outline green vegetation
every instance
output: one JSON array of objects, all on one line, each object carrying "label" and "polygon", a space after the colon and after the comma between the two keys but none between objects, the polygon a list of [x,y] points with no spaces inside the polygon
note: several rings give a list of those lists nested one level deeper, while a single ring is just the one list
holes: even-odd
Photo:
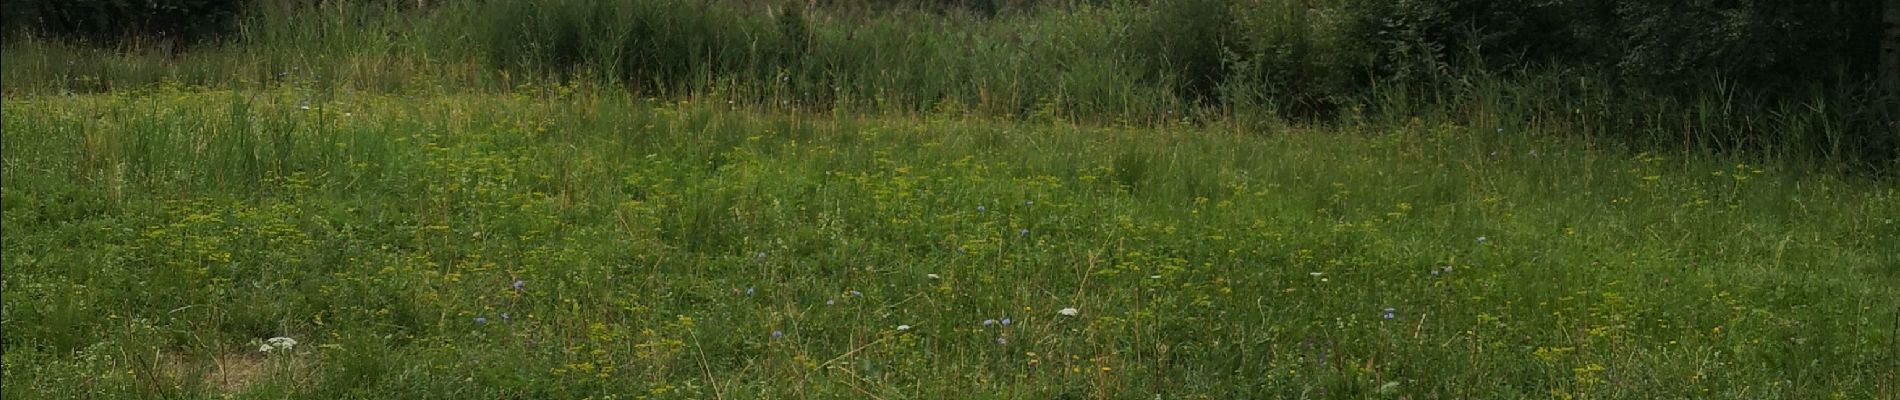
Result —
[{"label": "green vegetation", "polygon": [[[1342,132],[1291,131],[1266,139],[1209,128],[1116,129],[927,118],[855,118],[738,111],[717,98],[669,103],[551,88],[555,94],[310,97],[304,92],[175,91],[9,99],[5,111],[6,397],[210,395],[231,387],[261,397],[663,397],[1060,397],[1360,397],[1385,392],[1431,397],[1875,398],[1893,385],[1900,198],[1893,185],[1802,173],[1717,157],[1674,158],[1541,138],[1521,128],[1424,123],[1351,127]],[[303,343],[291,353],[256,354],[254,342],[280,335]],[[228,384],[237,368],[265,369]]]},{"label": "green vegetation", "polygon": [[[1859,399],[1900,397],[1900,201],[1891,99],[1867,87],[1870,59],[1839,48],[1798,49],[1863,27],[1849,18],[1840,32],[1805,25],[1868,10],[1781,12],[1777,1],[1739,2],[1717,26],[1648,24],[1639,14],[1701,13],[1725,6],[1673,9],[1621,2],[1318,2],[1175,0],[1152,4],[1040,4],[1030,1],[771,3],[676,1],[301,2],[259,1],[207,39],[151,44],[167,35],[62,33],[43,17],[7,20],[0,114],[0,317],[4,398],[1561,398]],[[1731,29],[1673,50],[1639,41]],[[1781,62],[1800,55],[1837,67],[1789,75]],[[3,8],[50,7],[65,3],[10,1]],[[1737,68],[1711,60],[1762,56]],[[1533,35],[1553,20],[1582,21]]]},{"label": "green vegetation", "polygon": [[[808,2],[663,0],[626,2],[585,0],[395,1],[262,0],[227,25],[212,17],[178,30],[235,33],[193,42],[162,30],[122,41],[109,49],[58,38],[118,37],[55,23],[100,1],[59,2],[20,0],[9,29],[0,87],[9,93],[81,93],[150,86],[167,80],[219,88],[269,88],[293,82],[392,94],[437,87],[505,93],[525,84],[586,81],[665,98],[714,93],[736,101],[808,110],[908,115],[948,110],[1016,120],[1053,117],[1074,121],[1147,124],[1167,121],[1332,124],[1367,114],[1402,120],[1414,115],[1437,115],[1472,124],[1555,124],[1546,133],[1619,141],[1650,149],[1744,154],[1859,173],[1900,171],[1900,88],[1875,89],[1881,30],[1879,3],[1847,2],[1818,7],[1805,0],[1760,0],[1672,5],[1626,0],[1537,2],[1474,0],[1385,1],[1163,0],[1150,5],[1115,2],[841,1],[806,10]],[[165,0],[145,17],[121,9],[125,27],[203,6],[199,0]],[[1520,117],[1518,121],[1486,120],[1499,114]]]}]

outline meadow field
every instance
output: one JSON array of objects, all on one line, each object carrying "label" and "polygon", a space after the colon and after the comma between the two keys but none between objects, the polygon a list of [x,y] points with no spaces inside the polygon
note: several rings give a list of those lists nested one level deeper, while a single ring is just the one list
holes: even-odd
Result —
[{"label": "meadow field", "polygon": [[[1791,171],[1715,157],[1678,157],[1534,138],[1515,128],[1434,123],[1264,132],[1181,126],[1118,128],[928,116],[861,117],[747,110],[716,99],[661,101],[610,94],[356,95],[311,102],[294,91],[243,92],[162,88],[142,93],[8,98],[5,109],[5,395],[9,398],[143,398],[242,395],[251,398],[1587,398],[1893,398],[1900,196],[1892,184]],[[292,337],[295,348],[258,351],[272,337]]]},{"label": "meadow field", "polygon": [[[424,17],[392,8],[340,8],[299,25],[278,14],[249,17],[240,40],[174,55],[143,48],[96,49],[32,36],[7,41],[0,155],[1,395],[8,399],[927,399],[1900,399],[1900,187],[1888,163],[1891,120],[1827,100],[1750,108],[1704,96],[1671,106],[1533,73],[1489,75],[1449,91],[1373,90],[1349,103],[1326,96],[1194,98],[1192,75],[1120,76],[1125,58],[1096,54],[1123,22],[1149,18],[1145,8],[1081,6],[994,18],[821,14],[760,18],[769,37],[870,45],[812,45],[813,57],[765,70],[757,61],[791,56],[754,49],[730,65],[674,64],[631,56],[600,65],[591,50],[523,58],[483,58],[512,51],[545,51],[439,32],[494,16],[450,4]],[[751,28],[746,19],[714,13],[676,29]],[[515,60],[545,61],[578,56],[548,69],[520,69]],[[633,7],[632,21],[682,11]]]}]

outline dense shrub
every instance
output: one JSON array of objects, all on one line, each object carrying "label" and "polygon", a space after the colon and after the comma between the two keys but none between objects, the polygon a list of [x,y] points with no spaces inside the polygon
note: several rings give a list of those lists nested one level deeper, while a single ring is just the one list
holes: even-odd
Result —
[{"label": "dense shrub", "polygon": [[1866,79],[1874,72],[1881,6],[1875,2],[1835,2],[1824,4],[1798,0],[1769,0],[1666,2],[1631,0],[1566,0],[1539,2],[1500,0],[1350,0],[1344,4],[1354,15],[1347,28],[1352,41],[1370,47],[1383,76],[1404,81],[1429,80],[1433,74],[1464,66],[1511,69],[1542,65],[1559,65],[1605,71],[1633,86],[1662,87],[1700,91],[1710,76],[1721,76],[1761,90]]},{"label": "dense shrub", "polygon": [[1370,72],[1383,84],[1457,97],[1473,91],[1470,77],[1498,71],[1557,70],[1595,86],[1590,95],[1566,98],[1573,103],[1539,111],[1583,110],[1585,102],[1610,102],[1594,126],[1607,132],[1641,138],[1675,133],[1674,143],[1737,151],[1764,150],[1878,164],[1896,159],[1896,118],[1871,89],[1876,70],[1881,8],[1877,2],[1828,2],[1769,0],[1662,2],[1631,0],[1567,0],[1540,2],[1477,0],[1350,0],[1344,4],[1353,16],[1345,27],[1348,38],[1374,59]]},{"label": "dense shrub", "polygon": [[1512,101],[1538,103],[1513,113],[1548,120],[1579,120],[1582,128],[1643,142],[1696,146],[1724,151],[1768,152],[1872,164],[1890,163],[1900,151],[1893,113],[1872,90],[1879,36],[1879,5],[1872,2],[1836,2],[1825,4],[1788,0],[1657,2],[1630,0],[1564,0],[1537,2],[1498,0],[1365,0],[1297,1],[1165,0],[1155,3],[1125,45],[1151,84],[1172,85],[1184,99],[1215,100],[1232,112],[1271,112],[1283,117],[1329,119],[1347,105],[1377,113],[1404,115],[1426,112],[1483,113],[1471,103],[1503,93],[1492,81],[1526,73],[1561,74],[1567,84],[1542,86],[1573,95],[1527,99],[1528,92],[1515,93]]},{"label": "dense shrub", "polygon": [[1033,10],[1042,6],[1043,0],[817,0],[816,4],[829,10],[850,14],[889,13],[902,10],[916,10],[942,14],[962,12],[985,17],[994,16],[1005,9],[1024,11]]},{"label": "dense shrub", "polygon": [[1260,7],[1239,7],[1235,9],[1236,33],[1225,59],[1228,77],[1221,85],[1221,98],[1233,108],[1241,110],[1257,109],[1283,117],[1302,119],[1328,118],[1342,105],[1353,101],[1352,97],[1365,88],[1362,76],[1372,58],[1343,42],[1340,30],[1341,9],[1300,7],[1285,0],[1277,0]]},{"label": "dense shrub", "polygon": [[1145,62],[1150,78],[1174,82],[1176,88],[1182,96],[1202,101],[1215,99],[1217,86],[1225,79],[1228,71],[1223,54],[1236,44],[1234,39],[1235,31],[1229,0],[1163,0],[1154,4],[1152,12],[1133,33],[1130,39],[1131,58]]},{"label": "dense shrub", "polygon": [[99,43],[119,43],[129,39],[164,39],[180,45],[215,38],[231,31],[235,19],[251,2],[247,0],[8,0],[0,6],[5,33],[9,36],[27,32],[46,36]]},{"label": "dense shrub", "polygon": [[780,11],[777,18],[777,26],[779,37],[783,41],[778,62],[782,65],[792,65],[801,62],[811,45],[812,37],[810,23],[805,14],[805,8],[801,5],[793,4]]},{"label": "dense shrub", "polygon": [[489,5],[490,21],[483,27],[490,61],[502,69],[533,74],[552,74],[568,79],[581,69],[649,89],[676,89],[690,81],[710,79],[726,73],[745,73],[763,63],[784,58],[776,54],[796,48],[783,43],[778,33],[788,21],[775,26],[773,21],[699,2],[664,0],[632,2],[608,2],[569,0],[538,1],[508,0]]},{"label": "dense shrub", "polygon": [[[8,32],[29,31],[102,43],[135,35],[192,40],[217,36],[248,1],[282,6],[250,14],[240,46],[263,48],[266,82],[297,66],[337,74],[390,69],[328,63],[355,54],[404,54],[424,60],[487,60],[487,66],[462,72],[471,79],[516,84],[539,79],[601,79],[661,95],[716,91],[726,98],[817,109],[974,112],[1013,117],[1074,117],[1126,121],[1177,120],[1191,107],[1206,111],[1195,116],[1249,114],[1314,121],[1440,113],[1498,125],[1512,124],[1494,110],[1507,109],[1520,120],[1573,122],[1579,131],[1674,145],[1819,154],[1828,159],[1900,160],[1895,111],[1871,89],[1880,37],[1879,3],[1867,1],[1752,0],[1665,2],[1627,0],[1155,0],[1151,3],[1078,0],[641,0],[496,0],[454,2],[399,0],[73,0],[1,0]],[[8,65],[70,73],[58,60],[11,56]],[[165,65],[131,68],[144,77],[161,76]],[[409,61],[390,56],[369,64],[395,66]],[[200,70],[203,82],[219,75]]]},{"label": "dense shrub", "polygon": [[1623,0],[1614,2],[1613,21],[1600,22],[1612,36],[1588,39],[1612,43],[1615,53],[1605,59],[1626,76],[1645,79],[1644,84],[1690,81],[1697,76],[1713,74],[1733,77],[1755,88],[1806,90],[1804,86],[1841,80],[1860,81],[1874,72],[1878,45],[1880,5],[1873,1],[1820,4],[1811,1],[1767,0],[1725,2],[1643,2]]}]

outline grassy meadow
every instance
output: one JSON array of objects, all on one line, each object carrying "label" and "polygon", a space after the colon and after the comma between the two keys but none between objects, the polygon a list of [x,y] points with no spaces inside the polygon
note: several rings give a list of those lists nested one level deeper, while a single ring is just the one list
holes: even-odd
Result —
[{"label": "grassy meadow", "polygon": [[[1900,129],[1871,92],[1841,75],[1738,82],[1719,74],[1686,90],[1647,84],[1615,58],[1493,68],[1478,50],[1440,44],[1453,2],[1291,1],[940,2],[970,9],[880,8],[900,1],[827,2],[811,9],[760,1],[283,1],[238,13],[230,36],[187,45],[139,36],[112,45],[9,29],[0,64],[0,398],[36,399],[1900,399]],[[1832,40],[1833,30],[1807,36],[1738,34],[1707,52]],[[1505,53],[1528,59],[1546,38],[1507,30],[1482,45],[1536,44]]]},{"label": "grassy meadow", "polygon": [[[318,99],[296,90],[238,91],[159,87],[135,93],[7,97],[4,110],[5,396],[9,398],[1644,398],[1891,398],[1895,393],[1900,194],[1891,184],[1705,156],[1644,153],[1530,135],[1517,126],[1467,126],[1430,121],[1252,133],[1203,124],[1115,127],[938,116],[861,116],[759,111],[710,97],[663,101],[610,92],[532,89],[510,94],[344,95]],[[273,336],[296,339],[294,348],[258,351]]]}]

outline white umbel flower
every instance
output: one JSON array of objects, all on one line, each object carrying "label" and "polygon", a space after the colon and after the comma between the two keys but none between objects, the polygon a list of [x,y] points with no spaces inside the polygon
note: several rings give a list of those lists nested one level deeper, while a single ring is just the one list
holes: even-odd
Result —
[{"label": "white umbel flower", "polygon": [[298,343],[295,339],[287,337],[279,337],[267,338],[259,348],[259,352],[287,351],[292,350]]},{"label": "white umbel flower", "polygon": [[1060,315],[1073,317],[1079,315],[1079,311],[1075,308],[1064,308],[1057,311]]}]

